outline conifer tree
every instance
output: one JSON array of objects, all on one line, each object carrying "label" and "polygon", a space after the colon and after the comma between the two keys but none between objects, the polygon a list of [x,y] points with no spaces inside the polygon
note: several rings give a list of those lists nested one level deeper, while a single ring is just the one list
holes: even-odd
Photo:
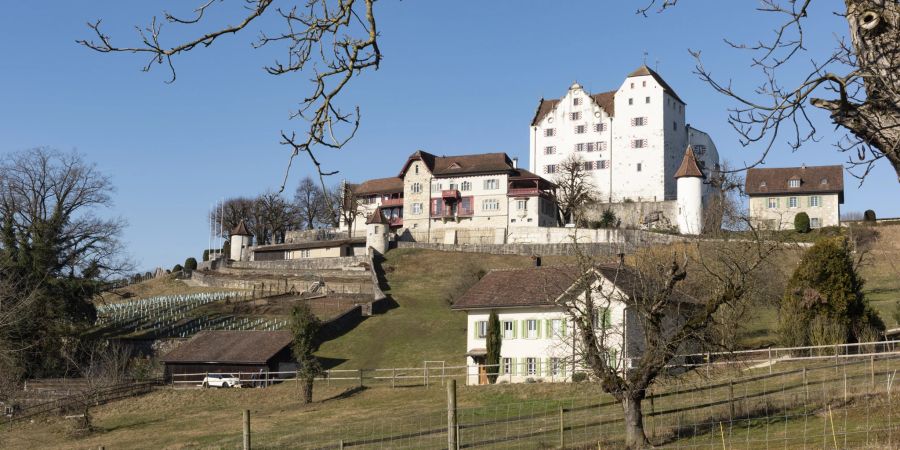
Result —
[{"label": "conifer tree", "polygon": [[487,350],[485,362],[488,368],[488,379],[491,384],[495,383],[499,373],[499,368],[501,349],[501,336],[500,323],[496,312],[492,311],[489,316],[487,328],[487,335],[486,344]]}]

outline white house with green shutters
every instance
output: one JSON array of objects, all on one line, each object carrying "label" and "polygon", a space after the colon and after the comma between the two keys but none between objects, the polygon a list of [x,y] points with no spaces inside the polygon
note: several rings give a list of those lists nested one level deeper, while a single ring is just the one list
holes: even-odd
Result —
[{"label": "white house with green shutters", "polygon": [[[498,370],[498,382],[555,381],[570,381],[574,370],[580,370],[574,324],[558,302],[564,295],[584,300],[584,293],[575,292],[585,288],[574,288],[581,272],[572,267],[533,267],[524,269],[495,270],[488,273],[453,304],[452,309],[467,313],[467,337],[466,360],[468,371],[467,385],[487,384],[487,373]],[[597,266],[597,280],[592,287],[602,293],[603,300],[594,312],[593,325],[598,334],[602,334],[611,362],[617,367],[628,367],[630,356],[639,352],[642,346],[640,333],[627,333],[640,328],[636,318],[619,298],[625,294],[621,284],[627,277],[614,266]],[[497,313],[502,329],[500,367],[487,367],[485,363],[488,320],[492,311]]]}]

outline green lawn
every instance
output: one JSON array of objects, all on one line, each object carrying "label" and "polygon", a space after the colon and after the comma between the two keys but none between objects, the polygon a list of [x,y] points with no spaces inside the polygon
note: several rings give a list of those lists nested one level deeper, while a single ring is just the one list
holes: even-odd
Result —
[{"label": "green lawn", "polygon": [[[448,366],[465,364],[466,321],[465,313],[451,311],[448,300],[462,293],[475,280],[474,273],[502,268],[527,267],[533,263],[530,257],[511,255],[495,255],[410,249],[389,250],[382,265],[388,284],[386,292],[396,303],[395,307],[384,313],[367,318],[347,334],[323,344],[317,355],[340,362],[338,368],[422,367],[425,361],[445,361]],[[563,257],[544,257],[544,265],[558,265],[570,259]]]}]

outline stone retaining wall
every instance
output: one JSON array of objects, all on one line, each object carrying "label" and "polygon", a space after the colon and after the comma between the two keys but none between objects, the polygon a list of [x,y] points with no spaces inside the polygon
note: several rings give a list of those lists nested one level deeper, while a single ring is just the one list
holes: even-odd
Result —
[{"label": "stone retaining wall", "polygon": [[231,263],[231,267],[241,269],[302,270],[336,269],[349,270],[360,267],[368,261],[367,256],[349,256],[347,257],[339,257],[317,258],[289,260],[255,261],[236,261]]}]

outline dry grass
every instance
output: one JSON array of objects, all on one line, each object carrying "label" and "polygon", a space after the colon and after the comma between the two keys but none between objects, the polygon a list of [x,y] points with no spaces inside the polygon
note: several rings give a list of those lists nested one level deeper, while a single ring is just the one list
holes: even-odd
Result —
[{"label": "dry grass", "polygon": [[196,286],[190,285],[184,281],[176,279],[171,275],[166,275],[161,277],[130,285],[123,288],[104,293],[94,301],[99,304],[106,303],[111,303],[165,295],[191,294],[193,293],[230,291],[230,289]]}]

